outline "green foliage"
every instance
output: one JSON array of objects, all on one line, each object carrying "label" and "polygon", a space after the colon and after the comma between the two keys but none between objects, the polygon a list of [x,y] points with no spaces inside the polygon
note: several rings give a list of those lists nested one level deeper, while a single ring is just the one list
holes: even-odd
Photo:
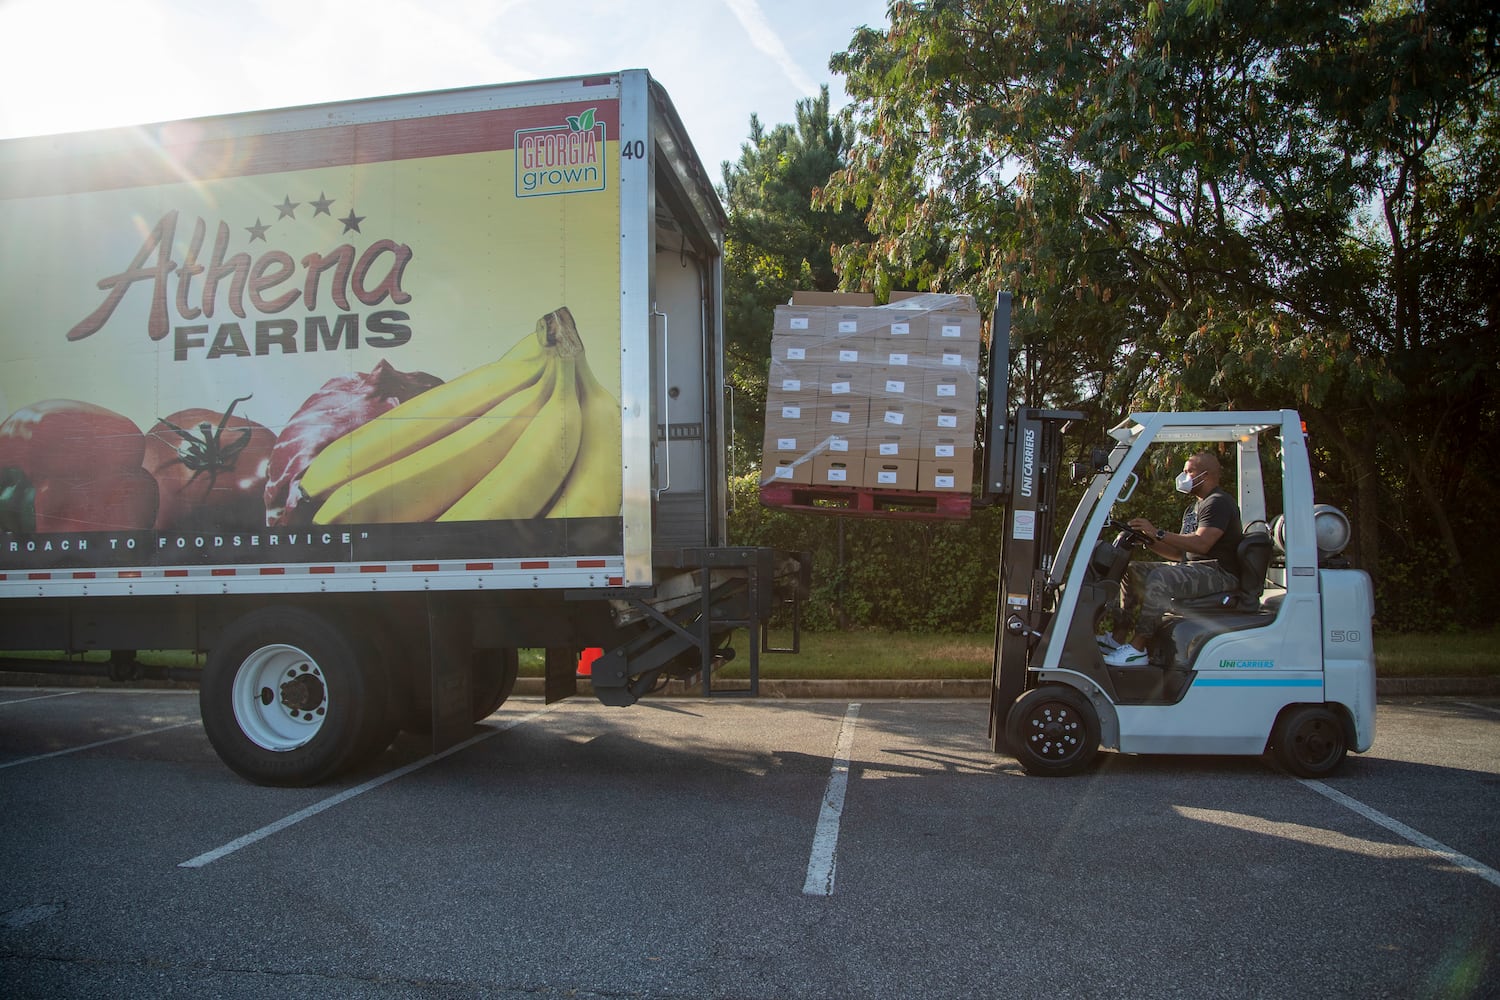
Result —
[{"label": "green foliage", "polygon": [[866,211],[871,237],[841,244],[834,258],[845,284],[877,288],[912,278],[988,302],[1000,288],[1015,294],[1011,399],[1078,408],[1106,424],[1128,409],[1298,408],[1307,420],[1317,458],[1319,498],[1344,506],[1356,527],[1356,562],[1374,574],[1384,602],[1403,598],[1388,579],[1421,552],[1431,598],[1462,622],[1493,621],[1500,585],[1485,569],[1500,558],[1500,538],[1476,522],[1500,497],[1483,456],[1500,414],[1500,188],[1500,26],[1493,4],[1476,0],[1411,0],[1289,5],[1240,0],[1026,0],[1004,5],[975,0],[897,1],[885,30],[861,29],[831,64],[853,97],[854,142],[818,204]]},{"label": "green foliage", "polygon": [[760,505],[758,477],[752,473],[733,480],[730,536],[735,544],[770,546],[813,554],[813,592],[804,610],[806,624],[813,629],[856,628],[898,629],[922,632],[987,630],[993,627],[1002,522],[1001,509],[977,509],[969,520],[937,522],[784,511]]}]

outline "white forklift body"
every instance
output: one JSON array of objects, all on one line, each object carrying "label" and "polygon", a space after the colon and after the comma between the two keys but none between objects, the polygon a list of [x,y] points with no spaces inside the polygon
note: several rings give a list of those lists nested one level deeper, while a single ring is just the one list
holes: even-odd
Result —
[{"label": "white forklift body", "polygon": [[[1311,468],[1301,419],[1294,410],[1246,412],[1154,412],[1133,414],[1110,430],[1114,448],[1096,451],[1085,491],[1055,551],[1050,551],[1062,433],[1080,414],[1022,408],[1008,424],[991,425],[991,441],[1006,440],[1010,469],[987,468],[987,490],[1008,499],[991,707],[991,736],[997,750],[1010,750],[1030,773],[1067,774],[1085,769],[1100,746],[1131,753],[1258,755],[1272,750],[1288,771],[1310,777],[1332,772],[1348,750],[1367,751],[1374,738],[1375,677],[1371,630],[1374,592],[1368,575],[1337,558],[1348,540],[1348,523],[1336,509],[1314,504]],[[1233,445],[1238,456],[1225,481],[1237,492],[1243,527],[1241,590],[1173,604],[1143,666],[1106,666],[1096,640],[1133,552],[1150,544],[1124,526],[1143,462],[1152,448],[1173,447],[1172,462],[1179,463],[1195,450]],[[1280,482],[1281,492],[1268,507],[1267,483]]]}]

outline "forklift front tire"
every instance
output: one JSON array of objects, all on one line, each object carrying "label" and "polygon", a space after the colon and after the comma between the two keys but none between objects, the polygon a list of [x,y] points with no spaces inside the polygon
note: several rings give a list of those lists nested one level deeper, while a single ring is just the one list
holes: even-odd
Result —
[{"label": "forklift front tire", "polygon": [[1273,744],[1278,762],[1291,774],[1305,778],[1321,778],[1336,771],[1346,756],[1347,740],[1342,720],[1332,711],[1320,705],[1301,705],[1287,709],[1276,729]]},{"label": "forklift front tire", "polygon": [[1064,776],[1078,773],[1086,769],[1095,757],[1099,746],[1100,728],[1097,713],[1086,697],[1074,688],[1059,684],[1045,684],[1024,693],[1014,704],[1007,719],[1007,734],[1011,751],[1027,773],[1040,776]]}]

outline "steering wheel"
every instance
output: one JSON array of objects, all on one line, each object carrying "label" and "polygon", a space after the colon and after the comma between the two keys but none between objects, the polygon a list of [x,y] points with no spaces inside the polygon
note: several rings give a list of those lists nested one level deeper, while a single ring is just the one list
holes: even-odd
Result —
[{"label": "steering wheel", "polygon": [[[1124,536],[1124,540],[1128,546],[1140,545],[1148,548],[1154,543],[1155,539],[1131,527],[1126,523],[1110,518],[1105,524],[1105,528],[1115,530]],[[1117,539],[1117,545],[1121,539]]]}]

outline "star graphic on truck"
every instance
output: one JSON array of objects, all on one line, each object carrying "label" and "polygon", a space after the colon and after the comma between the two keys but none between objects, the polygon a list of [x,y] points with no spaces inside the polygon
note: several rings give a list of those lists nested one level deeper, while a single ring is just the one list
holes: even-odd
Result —
[{"label": "star graphic on truck", "polygon": [[367,217],[358,216],[351,210],[349,215],[339,220],[344,226],[343,232],[346,233],[352,231],[357,233],[362,231],[360,229],[360,224]]},{"label": "star graphic on truck", "polygon": [[300,203],[291,202],[289,196],[285,196],[283,202],[279,205],[275,206],[279,213],[278,219],[291,218],[295,219],[294,213],[295,208],[299,207]]},{"label": "star graphic on truck", "polygon": [[262,224],[258,216],[255,223],[251,226],[245,227],[250,234],[250,242],[257,240],[266,241],[265,233],[271,228],[268,224]]}]

